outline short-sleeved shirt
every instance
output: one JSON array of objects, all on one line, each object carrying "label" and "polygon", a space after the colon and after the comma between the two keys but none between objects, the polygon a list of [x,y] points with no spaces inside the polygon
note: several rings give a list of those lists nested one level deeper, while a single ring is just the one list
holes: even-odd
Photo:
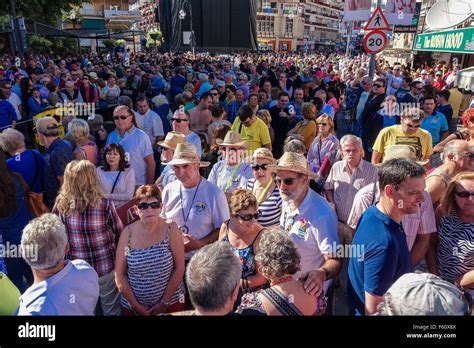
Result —
[{"label": "short-sleeved shirt", "polygon": [[163,188],[167,186],[169,183],[174,181],[178,179],[177,178],[172,166],[164,166],[164,168],[161,174],[162,179],[162,183],[161,184]]},{"label": "short-sleeved shirt", "polygon": [[214,165],[207,180],[212,183],[219,187],[222,191],[230,193],[240,187],[245,187],[247,180],[253,178],[253,174],[251,166],[248,163],[242,162],[235,166],[228,166],[226,160],[221,160]]},{"label": "short-sleeved shirt", "polygon": [[[15,172],[21,174],[25,181],[33,192],[39,193],[43,192],[43,188],[45,169],[46,163],[42,156],[38,151],[34,150],[27,150],[19,154],[15,155],[11,158],[7,160],[7,165],[11,172]],[[36,161],[34,160],[36,155]]]},{"label": "short-sleeved shirt", "polygon": [[433,145],[431,136],[429,132],[420,128],[413,134],[405,134],[400,125],[394,125],[381,130],[377,137],[373,147],[373,150],[378,152],[384,154],[386,149],[391,145],[412,145],[415,149],[417,161],[427,158],[432,155],[432,149]]},{"label": "short-sleeved shirt", "polygon": [[441,112],[434,111],[432,115],[424,119],[421,125],[421,128],[427,131],[431,134],[432,138],[432,142],[433,146],[439,143],[441,136],[441,132],[447,132],[449,129],[447,121],[445,116]]},{"label": "short-sleeved shirt", "polygon": [[137,112],[134,112],[138,127],[145,132],[148,136],[150,140],[151,146],[155,145],[156,141],[155,141],[157,137],[164,136],[163,123],[159,115],[150,109],[145,115],[142,115]]},{"label": "short-sleeved shirt", "polygon": [[185,136],[185,138],[186,142],[190,143],[196,146],[198,156],[201,157],[202,155],[202,145],[200,137],[196,134],[197,133],[192,132]]},{"label": "short-sleeved shirt", "polygon": [[99,287],[98,276],[94,269],[85,261],[79,260],[65,261],[65,265],[63,269],[54,275],[38,283],[33,284],[20,298],[20,303],[18,311],[18,316],[69,315],[84,315],[93,316],[99,295]]},{"label": "short-sleeved shirt", "polygon": [[365,293],[378,296],[382,296],[398,278],[407,273],[413,272],[410,254],[407,246],[406,239],[402,226],[380,211],[376,206],[372,206],[364,213],[356,231],[352,244],[355,249],[359,247],[362,252],[362,257],[356,253],[351,255],[349,263],[347,289],[350,315],[365,316]]},{"label": "short-sleeved shirt", "polygon": [[121,138],[117,130],[112,131],[107,139],[106,147],[107,146],[112,143],[120,144],[126,153],[128,153],[130,167],[135,171],[135,185],[138,186],[146,184],[146,174],[147,166],[144,158],[153,154],[153,151],[149,137],[141,130],[135,127],[133,127],[124,133]]},{"label": "short-sleeved shirt", "polygon": [[[217,186],[202,178],[199,186],[192,188],[185,188],[179,180],[173,181],[166,186],[163,191],[163,208],[161,214],[163,218],[170,219],[180,227],[187,226],[189,230],[189,234],[200,240],[207,236],[214,230],[221,227],[224,222],[230,219],[229,209],[225,195]],[[190,252],[186,254],[186,259],[190,259],[194,252]]]},{"label": "short-sleeved shirt", "polygon": [[247,141],[248,145],[247,151],[249,156],[257,149],[262,147],[265,145],[271,144],[270,132],[268,127],[261,119],[257,118],[255,122],[249,127],[242,125],[239,118],[237,117],[234,122],[231,129],[233,131],[239,132],[242,136],[243,140]]},{"label": "short-sleeved shirt", "polygon": [[[404,215],[402,219],[402,225],[406,234],[407,245],[410,252],[415,242],[418,234],[429,234],[437,231],[434,210],[430,194],[426,191],[424,191],[424,200],[420,205],[420,207],[416,213]],[[374,184],[370,184],[359,190],[355,196],[352,206],[352,208],[348,218],[347,225],[355,230],[364,212],[372,205],[378,202],[380,194],[379,192],[378,183]]]},{"label": "short-sleeved shirt", "polygon": [[57,177],[64,176],[65,167],[70,162],[75,159],[71,147],[63,140],[57,138],[49,147],[45,156],[46,168],[46,176],[44,184],[44,202],[51,210],[53,206],[60,187],[60,183]]},{"label": "short-sleeved shirt", "polygon": [[[315,192],[310,189],[298,208],[292,212],[289,209],[288,202],[283,201],[282,212],[280,222],[280,226],[283,230],[288,232],[296,247],[301,257],[301,270],[294,275],[295,279],[310,271],[315,270],[322,266],[325,261],[324,256],[334,256],[338,248],[337,223],[337,218],[335,213],[324,199]],[[331,283],[325,282],[325,291]]]}]

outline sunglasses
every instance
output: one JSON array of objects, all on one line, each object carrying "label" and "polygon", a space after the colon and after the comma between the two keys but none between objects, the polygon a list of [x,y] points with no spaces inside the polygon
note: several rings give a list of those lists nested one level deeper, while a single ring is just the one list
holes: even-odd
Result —
[{"label": "sunglasses", "polygon": [[407,124],[405,125],[409,128],[415,129],[420,128],[421,125],[417,125]]},{"label": "sunglasses", "polygon": [[286,178],[282,180],[281,178],[277,177],[275,177],[274,180],[276,185],[279,186],[280,186],[282,182],[287,186],[292,186],[297,178]]},{"label": "sunglasses", "polygon": [[114,116],[113,119],[116,120],[120,120],[118,119],[125,120],[130,116]]},{"label": "sunglasses", "polygon": [[186,119],[173,118],[170,120],[175,121],[178,123],[184,122],[189,120]]},{"label": "sunglasses", "polygon": [[379,84],[375,84],[372,86],[379,88],[385,87],[384,86]]},{"label": "sunglasses", "polygon": [[210,93],[211,96],[216,96],[219,94],[217,93]]},{"label": "sunglasses", "polygon": [[318,126],[326,126],[329,124],[325,123],[317,123]]},{"label": "sunglasses", "polygon": [[458,153],[459,156],[467,158],[474,158],[474,153],[469,153],[469,152],[467,153]]},{"label": "sunglasses", "polygon": [[472,196],[474,197],[474,192],[463,191],[461,192],[455,192],[456,196],[460,197],[458,198],[462,198],[466,199]]},{"label": "sunglasses", "polygon": [[260,212],[258,212],[254,214],[249,214],[243,215],[237,214],[237,215],[241,220],[245,221],[249,221],[253,219],[257,220],[260,216],[261,215]]},{"label": "sunglasses", "polygon": [[156,201],[154,202],[149,203],[143,202],[138,204],[137,206],[139,210],[145,210],[149,208],[150,206],[153,209],[157,209],[161,207],[161,203]]},{"label": "sunglasses", "polygon": [[265,164],[259,165],[257,164],[252,166],[252,170],[257,171],[261,169],[262,171],[266,171],[267,169],[267,165],[269,164]]},{"label": "sunglasses", "polygon": [[416,88],[417,90],[422,91],[424,89],[422,88]]}]

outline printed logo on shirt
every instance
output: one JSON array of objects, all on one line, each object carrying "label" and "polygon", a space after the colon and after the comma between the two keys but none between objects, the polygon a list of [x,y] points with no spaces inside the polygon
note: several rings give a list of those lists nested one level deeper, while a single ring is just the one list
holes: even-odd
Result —
[{"label": "printed logo on shirt", "polygon": [[298,238],[305,240],[307,240],[308,234],[308,230],[309,226],[307,220],[303,219],[302,218],[299,222],[299,226],[296,235],[297,233]]},{"label": "printed logo on shirt", "polygon": [[421,141],[419,137],[415,136],[397,136],[395,142],[396,145],[409,145],[415,147],[416,157],[417,160],[421,160],[423,156]]},{"label": "printed logo on shirt", "polygon": [[193,208],[192,208],[194,213],[203,213],[206,207],[206,204],[204,202],[200,201],[194,204]]}]

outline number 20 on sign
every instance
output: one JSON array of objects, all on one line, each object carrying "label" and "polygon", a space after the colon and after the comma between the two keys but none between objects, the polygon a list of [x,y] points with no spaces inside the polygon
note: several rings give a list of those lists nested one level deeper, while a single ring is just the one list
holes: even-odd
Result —
[{"label": "number 20 on sign", "polygon": [[378,53],[382,51],[386,48],[388,42],[388,38],[384,32],[379,30],[375,30],[368,33],[364,38],[363,44],[366,51],[366,52],[371,53]]}]

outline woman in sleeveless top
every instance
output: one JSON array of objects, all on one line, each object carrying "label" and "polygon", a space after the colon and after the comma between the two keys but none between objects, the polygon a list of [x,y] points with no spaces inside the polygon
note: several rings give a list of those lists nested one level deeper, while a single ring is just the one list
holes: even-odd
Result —
[{"label": "woman in sleeveless top", "polygon": [[69,123],[68,128],[68,132],[72,140],[76,146],[74,153],[75,159],[80,160],[88,160],[97,166],[98,160],[98,149],[95,143],[89,139],[90,133],[89,126],[87,122],[81,119],[76,118]]},{"label": "woman in sleeveless top", "polygon": [[437,270],[440,276],[446,280],[456,284],[462,287],[467,291],[474,295],[474,173],[470,172],[464,172],[457,175],[448,186],[445,197],[436,212],[439,240],[437,256]]},{"label": "woman in sleeveless top", "polygon": [[279,225],[282,206],[282,201],[278,187],[275,184],[272,177],[272,172],[267,169],[267,165],[276,164],[276,162],[271,151],[265,148],[260,148],[254,151],[252,159],[252,167],[254,178],[247,181],[245,188],[253,194],[257,200],[258,208],[260,215],[257,221],[260,224],[264,227]]},{"label": "woman in sleeveless top", "polygon": [[260,288],[267,284],[267,280],[259,272],[255,260],[255,254],[258,249],[258,245],[262,232],[264,228],[256,222],[258,215],[257,205],[255,197],[249,191],[242,189],[238,189],[232,193],[229,204],[231,213],[231,219],[223,224],[220,230],[219,239],[228,242],[232,247],[242,266],[242,272],[241,287],[244,292],[250,292]]},{"label": "woman in sleeveless top", "polygon": [[264,233],[260,241],[260,247],[256,256],[256,260],[263,275],[270,281],[271,287],[255,292],[243,295],[241,304],[237,312],[241,312],[245,309],[255,309],[268,315],[283,316],[302,316],[323,315],[326,309],[326,301],[323,294],[318,297],[307,294],[304,288],[304,281],[294,280],[293,276],[300,268],[300,257],[291,239],[288,234],[277,229],[272,229]]},{"label": "woman in sleeveless top", "polygon": [[182,238],[175,223],[168,224],[160,215],[162,203],[160,191],[153,185],[143,185],[137,191],[135,197],[137,202],[138,212],[140,219],[126,228],[121,235],[117,249],[116,270],[116,282],[121,295],[122,315],[154,315],[184,310],[184,288],[183,279],[185,267],[184,262],[184,246]]}]

